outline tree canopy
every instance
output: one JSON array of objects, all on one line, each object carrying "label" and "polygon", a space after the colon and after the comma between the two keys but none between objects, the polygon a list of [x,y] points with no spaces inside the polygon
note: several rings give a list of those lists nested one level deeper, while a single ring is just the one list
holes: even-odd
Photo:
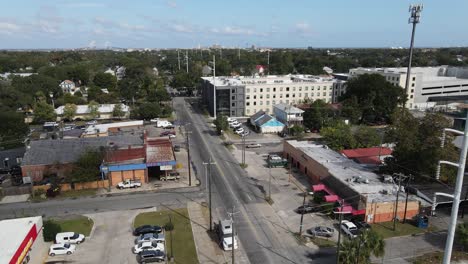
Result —
[{"label": "tree canopy", "polygon": [[304,120],[304,126],[312,130],[319,130],[325,125],[330,122],[334,112],[330,109],[328,104],[322,100],[315,100],[310,106],[310,108],[305,111],[303,116]]},{"label": "tree canopy", "polygon": [[94,181],[99,179],[101,177],[100,172],[100,166],[104,157],[104,151],[101,149],[87,149],[80,157],[76,163],[74,168],[72,172],[67,181],[75,183],[80,182]]},{"label": "tree canopy", "polygon": [[12,112],[8,112],[0,111],[0,148],[11,148],[20,146],[23,144],[22,140],[27,134],[29,130],[27,125],[24,122],[23,117],[20,113]]},{"label": "tree canopy", "polygon": [[53,107],[45,102],[39,102],[35,105],[34,110],[34,122],[37,123],[42,123],[48,121],[55,121],[56,119],[56,114]]},{"label": "tree canopy", "polygon": [[[364,74],[352,79],[348,81],[347,85],[346,92],[340,99],[344,107],[347,108],[346,114],[350,115],[349,118],[353,120],[357,118],[359,123],[366,122],[385,121],[389,121],[392,113],[394,113],[398,106],[406,102],[406,96],[404,91],[401,87],[395,86],[385,80],[384,76],[377,74]],[[349,108],[354,108],[354,111],[353,111]]]}]

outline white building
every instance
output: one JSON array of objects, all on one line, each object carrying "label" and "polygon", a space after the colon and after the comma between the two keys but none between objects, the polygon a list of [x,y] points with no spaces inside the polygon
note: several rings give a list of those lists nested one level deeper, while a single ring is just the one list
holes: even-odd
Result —
[{"label": "white building", "polygon": [[277,119],[284,124],[289,125],[287,126],[294,125],[302,125],[303,121],[303,115],[304,111],[300,109],[290,105],[284,104],[278,104],[274,106],[274,114]]},{"label": "white building", "polygon": [[80,90],[80,89],[76,87],[74,82],[70,80],[63,80],[59,85],[63,92],[64,93],[69,93],[73,95],[76,92]]},{"label": "white building", "polygon": [[[98,115],[97,119],[110,119],[114,118],[113,113],[114,109],[117,104],[100,104],[97,109]],[[86,120],[91,119],[89,105],[77,105],[76,111],[73,120]],[[117,118],[128,118],[130,114],[130,107],[124,104],[121,104],[121,108],[124,115]],[[57,114],[57,121],[60,121],[64,113],[65,106],[61,106],[55,109],[55,113]]]},{"label": "white building", "polygon": [[[268,113],[272,113],[274,105],[279,104],[294,105],[299,104],[305,101],[314,101],[319,99],[329,103],[336,102],[338,98],[345,90],[345,81],[339,80],[329,76],[316,76],[299,74],[293,75],[287,75],[249,76],[224,77],[226,76],[216,77],[215,81],[216,91],[216,110],[218,114],[223,114],[231,116],[249,116],[262,110]],[[213,77],[202,77],[202,95],[204,102],[208,105],[208,109],[212,115],[214,110],[213,89]]]},{"label": "white building", "polygon": [[[413,67],[411,70],[411,75],[407,94],[408,96],[406,107],[412,109],[424,109],[436,105],[432,102],[428,102],[430,97],[436,97],[468,95],[468,68],[453,67],[445,66],[439,66],[435,67]],[[349,70],[349,78],[353,78],[363,74],[371,74],[375,73],[384,76],[388,82],[400,87],[405,88],[407,68],[358,68]]]}]

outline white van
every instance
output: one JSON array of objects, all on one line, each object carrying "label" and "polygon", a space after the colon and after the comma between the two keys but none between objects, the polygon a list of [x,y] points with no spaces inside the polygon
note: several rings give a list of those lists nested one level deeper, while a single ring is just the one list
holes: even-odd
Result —
[{"label": "white van", "polygon": [[78,244],[85,241],[85,237],[83,234],[79,234],[74,232],[64,232],[62,233],[57,233],[56,236],[55,241],[56,239],[56,243],[65,243]]}]

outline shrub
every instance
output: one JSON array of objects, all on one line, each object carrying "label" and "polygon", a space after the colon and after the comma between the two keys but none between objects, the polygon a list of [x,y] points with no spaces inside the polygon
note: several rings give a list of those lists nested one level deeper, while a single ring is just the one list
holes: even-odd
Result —
[{"label": "shrub", "polygon": [[46,193],[44,189],[36,189],[33,194],[34,197],[42,197]]},{"label": "shrub", "polygon": [[43,232],[44,240],[47,242],[54,241],[55,239],[56,234],[61,232],[61,226],[54,221],[52,220],[48,220],[44,222],[43,228]]},{"label": "shrub", "polygon": [[171,222],[167,222],[169,223],[166,223],[164,227],[166,231],[172,231],[174,228],[174,224]]}]

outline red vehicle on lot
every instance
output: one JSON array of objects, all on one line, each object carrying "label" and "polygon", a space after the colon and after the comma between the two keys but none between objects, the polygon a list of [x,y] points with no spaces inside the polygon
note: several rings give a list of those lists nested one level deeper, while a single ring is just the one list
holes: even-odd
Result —
[{"label": "red vehicle on lot", "polygon": [[173,135],[175,136],[176,134],[177,133],[173,130],[169,131],[164,131],[160,133],[160,137],[166,136]]}]

